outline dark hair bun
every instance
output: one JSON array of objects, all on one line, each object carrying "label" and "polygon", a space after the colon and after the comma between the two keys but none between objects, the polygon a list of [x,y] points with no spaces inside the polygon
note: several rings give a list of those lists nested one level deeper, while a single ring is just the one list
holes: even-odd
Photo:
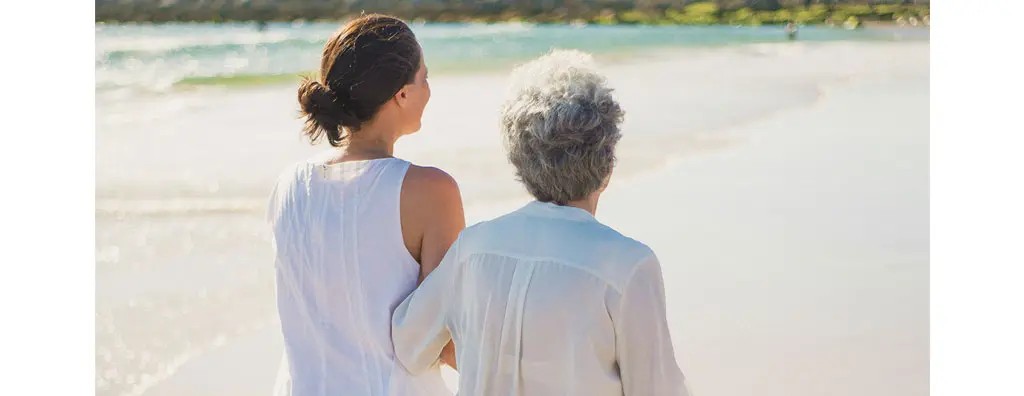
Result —
[{"label": "dark hair bun", "polygon": [[336,95],[326,86],[315,80],[306,77],[298,89],[298,100],[300,104],[301,113],[305,118],[305,126],[306,134],[315,142],[325,135],[331,145],[339,145],[343,139],[342,134],[342,127],[357,127],[360,123],[359,119],[342,105],[338,100]]}]

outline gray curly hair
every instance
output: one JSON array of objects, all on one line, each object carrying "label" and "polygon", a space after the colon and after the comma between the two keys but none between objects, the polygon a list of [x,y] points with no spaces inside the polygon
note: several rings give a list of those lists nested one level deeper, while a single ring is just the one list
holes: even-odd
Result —
[{"label": "gray curly hair", "polygon": [[612,171],[615,161],[615,147],[621,136],[619,128],[624,114],[619,105],[614,99],[604,77],[598,73],[590,55],[574,50],[556,50],[514,69],[509,97],[502,109],[502,131],[509,161],[515,166],[517,178],[538,201],[563,204],[582,199],[602,188]]}]

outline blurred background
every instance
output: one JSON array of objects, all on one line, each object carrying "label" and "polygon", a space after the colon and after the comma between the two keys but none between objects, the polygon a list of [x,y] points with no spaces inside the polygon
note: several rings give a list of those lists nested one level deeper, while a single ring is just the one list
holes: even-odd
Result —
[{"label": "blurred background", "polygon": [[303,142],[296,98],[299,77],[316,71],[324,41],[348,19],[365,11],[391,13],[409,21],[423,47],[433,90],[421,133],[400,140],[395,154],[419,164],[441,167],[458,179],[470,224],[500,215],[530,200],[505,160],[498,135],[498,113],[511,67],[555,48],[577,48],[595,54],[626,112],[617,170],[597,218],[652,247],[662,260],[676,355],[696,395],[924,395],[928,393],[928,166],[929,1],[898,0],[644,0],[365,0],[96,0],[96,366],[98,395],[245,395],[270,393],[282,352],[274,302],[272,258],[264,211],[272,182],[286,166],[325,149]]}]

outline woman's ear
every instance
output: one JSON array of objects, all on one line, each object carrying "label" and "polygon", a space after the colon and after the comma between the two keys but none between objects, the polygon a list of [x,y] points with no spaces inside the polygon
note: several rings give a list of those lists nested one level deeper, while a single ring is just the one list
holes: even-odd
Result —
[{"label": "woman's ear", "polygon": [[404,87],[397,92],[396,92],[393,98],[400,107],[405,107],[408,97],[407,88]]}]

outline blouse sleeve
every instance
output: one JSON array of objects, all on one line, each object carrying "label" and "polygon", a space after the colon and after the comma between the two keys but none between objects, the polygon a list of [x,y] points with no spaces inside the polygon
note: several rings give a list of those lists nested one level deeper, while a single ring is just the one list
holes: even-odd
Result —
[{"label": "blouse sleeve", "polygon": [[450,302],[449,297],[457,264],[459,239],[455,241],[437,266],[424,280],[395,310],[392,320],[392,334],[396,358],[406,370],[413,374],[421,373],[436,364],[443,348],[452,339],[446,321],[446,312]]},{"label": "blouse sleeve", "polygon": [[628,396],[641,395],[689,395],[683,376],[677,364],[667,322],[663,279],[660,265],[653,253],[635,268],[632,275],[621,292],[618,309],[612,310],[615,329],[616,351],[624,395]]}]

